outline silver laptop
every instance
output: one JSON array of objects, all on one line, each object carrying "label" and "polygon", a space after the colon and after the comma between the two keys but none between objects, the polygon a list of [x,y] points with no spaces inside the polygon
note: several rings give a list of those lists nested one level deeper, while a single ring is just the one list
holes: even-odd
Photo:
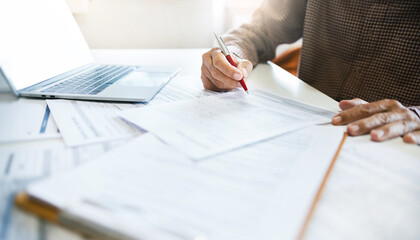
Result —
[{"label": "silver laptop", "polygon": [[64,0],[0,0],[0,78],[4,78],[9,84],[14,93],[18,96],[49,98],[58,98],[115,101],[136,102],[147,102],[179,72],[175,67],[110,65],[94,63],[86,42]]}]

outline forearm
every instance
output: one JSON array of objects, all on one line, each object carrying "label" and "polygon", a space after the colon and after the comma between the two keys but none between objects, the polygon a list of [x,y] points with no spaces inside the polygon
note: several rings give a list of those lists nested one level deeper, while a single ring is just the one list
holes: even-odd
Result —
[{"label": "forearm", "polygon": [[290,43],[295,41],[302,37],[303,29],[303,25],[306,8],[306,0],[265,0],[258,10],[254,14],[250,23],[244,24],[240,27],[222,36],[231,51],[240,57],[250,60],[254,66],[259,62],[273,59],[275,56],[275,51],[277,46],[282,43]]}]

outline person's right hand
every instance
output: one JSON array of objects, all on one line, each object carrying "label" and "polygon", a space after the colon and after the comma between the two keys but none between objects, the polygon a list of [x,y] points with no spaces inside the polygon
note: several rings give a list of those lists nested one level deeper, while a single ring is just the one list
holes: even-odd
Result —
[{"label": "person's right hand", "polygon": [[230,64],[222,52],[218,48],[214,48],[202,55],[203,61],[201,69],[201,77],[204,88],[215,91],[228,91],[232,90],[237,87],[240,87],[239,81],[244,77],[247,77],[252,70],[253,66],[251,62],[247,60],[238,58],[233,54],[231,54],[233,60],[237,66],[236,68]]}]

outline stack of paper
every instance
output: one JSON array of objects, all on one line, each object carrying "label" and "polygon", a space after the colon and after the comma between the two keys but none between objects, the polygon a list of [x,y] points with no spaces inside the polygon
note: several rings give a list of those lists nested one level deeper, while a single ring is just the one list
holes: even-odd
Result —
[{"label": "stack of paper", "polygon": [[163,89],[153,100],[148,103],[130,104],[95,102],[90,101],[60,100],[47,100],[48,105],[60,130],[62,136],[67,146],[71,147],[122,139],[130,139],[142,133],[138,130],[118,117],[119,113],[124,110],[142,107],[146,105],[156,105],[188,99],[197,98],[210,95],[219,95],[220,93],[211,92],[185,85],[187,84],[171,83]]},{"label": "stack of paper", "polygon": [[45,227],[46,223],[30,215],[22,213],[17,209],[13,208],[14,197],[16,192],[20,191],[33,181],[61,174],[70,170],[108,151],[117,146],[124,144],[126,141],[115,141],[70,148],[66,147],[64,143],[61,139],[52,139],[47,141],[34,142],[29,146],[25,143],[10,145],[0,145],[0,239],[29,239],[40,240],[45,239],[46,232],[41,230]]},{"label": "stack of paper", "polygon": [[[8,117],[1,118],[0,135],[0,142],[4,145],[0,146],[0,202],[0,239],[46,239],[46,223],[13,209],[13,195],[32,181],[56,174],[62,173],[96,156],[100,155],[131,138],[140,134],[138,130],[120,119],[117,115],[121,110],[140,107],[147,105],[155,105],[188,99],[223,94],[214,92],[203,90],[200,82],[178,78],[168,84],[153,100],[146,104],[126,104],[104,103],[82,101],[60,100],[21,99],[12,103],[6,102],[0,103],[0,113]],[[30,140],[43,140],[31,143],[30,147],[24,142]],[[26,231],[22,231],[21,226],[25,226]],[[53,117],[57,120],[59,131]],[[64,143],[60,138],[63,137]]]},{"label": "stack of paper", "polygon": [[199,162],[191,161],[174,149],[161,142],[150,134],[146,134],[71,172],[30,186],[27,193],[61,210],[60,217],[61,224],[87,230],[92,233],[102,233],[102,237],[109,237],[129,239],[262,239],[292,239],[296,237],[313,200],[315,194],[342,137],[342,130],[331,127],[313,127],[303,130]]},{"label": "stack of paper", "polygon": [[[308,212],[321,181],[342,137],[342,129],[312,125],[328,123],[334,113],[259,90],[252,91],[249,96],[240,91],[229,93],[214,93],[174,84],[167,87],[150,104],[122,104],[61,100],[48,100],[47,103],[67,147],[5,151],[0,149],[0,168],[5,174],[4,180],[14,182],[25,181],[20,187],[35,179],[59,172],[60,176],[29,186],[28,194],[59,209],[61,224],[106,237],[137,239],[275,239],[279,236],[284,239],[292,239],[296,237]],[[73,171],[68,170],[93,155],[100,155],[118,144],[134,137],[132,141]],[[11,207],[6,207],[2,214],[10,226],[19,226],[18,219],[25,219],[24,215],[10,212]],[[205,158],[205,161],[191,161]],[[23,161],[25,167],[18,167]]]}]

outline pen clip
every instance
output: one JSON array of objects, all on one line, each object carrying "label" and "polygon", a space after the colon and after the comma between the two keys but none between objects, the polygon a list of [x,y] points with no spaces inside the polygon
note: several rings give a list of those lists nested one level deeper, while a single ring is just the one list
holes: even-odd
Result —
[{"label": "pen clip", "polygon": [[226,46],[222,38],[219,36],[214,32],[215,37],[222,52],[225,56],[230,55],[230,52]]}]

